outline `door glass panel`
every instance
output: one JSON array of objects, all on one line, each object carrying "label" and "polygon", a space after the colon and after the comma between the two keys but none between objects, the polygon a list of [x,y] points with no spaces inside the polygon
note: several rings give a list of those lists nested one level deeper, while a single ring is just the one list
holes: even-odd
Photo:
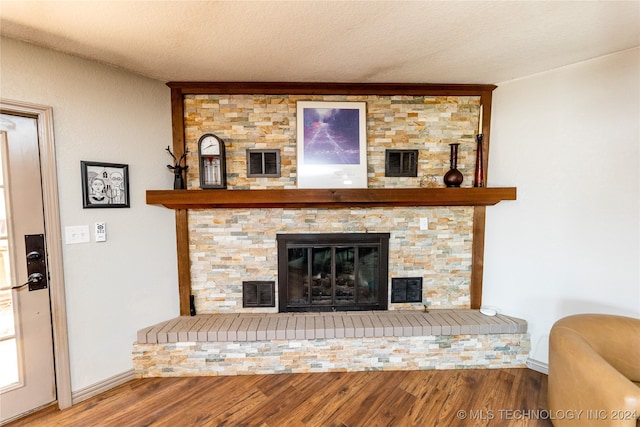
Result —
[{"label": "door glass panel", "polygon": [[19,383],[18,369],[17,348],[15,337],[9,339],[0,341],[0,360],[2,360],[2,369],[0,369],[0,389]]},{"label": "door glass panel", "polygon": [[5,194],[4,185],[0,183],[0,239],[4,239],[6,244],[6,239],[8,238],[7,225],[6,211],[5,198]]},{"label": "door glass panel", "polygon": [[[15,335],[14,307],[11,276],[9,246],[7,224],[7,214],[5,197],[6,191],[4,178],[0,182],[0,361],[2,361],[2,369],[0,369],[0,389],[18,382],[18,366],[17,349]],[[3,136],[0,152],[0,178],[5,168],[6,148],[5,139]]]},{"label": "door glass panel", "polygon": [[359,247],[357,291],[359,303],[374,303],[378,300],[379,286],[379,248],[377,247]]},{"label": "door glass panel", "polygon": [[309,286],[308,277],[308,252],[307,248],[288,248],[288,305],[295,305],[308,304],[308,290]]},{"label": "door glass panel", "polygon": [[336,264],[336,304],[351,304],[355,302],[355,266],[354,262],[355,258],[355,247],[338,247],[335,252]]},{"label": "door glass panel", "polygon": [[312,289],[311,302],[312,305],[328,305],[332,304],[332,256],[331,258],[332,250],[330,247],[312,248],[312,268],[311,291]]}]

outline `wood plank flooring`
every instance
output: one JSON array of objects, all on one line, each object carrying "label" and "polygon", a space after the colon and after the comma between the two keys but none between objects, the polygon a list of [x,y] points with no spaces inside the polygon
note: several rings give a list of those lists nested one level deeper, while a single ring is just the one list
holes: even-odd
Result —
[{"label": "wood plank flooring", "polygon": [[548,427],[552,425],[546,414],[547,376],[528,369],[365,372],[203,377],[153,378],[134,380],[62,411],[51,407],[14,422],[7,426],[116,426],[120,427],[141,426],[333,426],[337,427],[380,426],[513,426]]}]

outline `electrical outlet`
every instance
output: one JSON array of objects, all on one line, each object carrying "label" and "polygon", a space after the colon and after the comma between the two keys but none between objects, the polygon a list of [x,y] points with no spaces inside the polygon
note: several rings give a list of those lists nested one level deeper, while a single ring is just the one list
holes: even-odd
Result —
[{"label": "electrical outlet", "polygon": [[420,218],[420,230],[428,230],[428,218]]}]

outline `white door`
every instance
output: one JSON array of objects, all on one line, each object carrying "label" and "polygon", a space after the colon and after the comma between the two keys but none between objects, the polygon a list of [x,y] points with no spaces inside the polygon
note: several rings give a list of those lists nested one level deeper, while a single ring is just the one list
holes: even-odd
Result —
[{"label": "white door", "polygon": [[33,243],[45,239],[37,122],[35,118],[1,114],[0,120],[0,335],[0,423],[54,402],[56,397],[51,315],[49,287],[42,288],[47,282],[48,274],[33,273],[33,268],[45,268],[47,260],[43,244],[34,244],[42,247],[34,251]]}]

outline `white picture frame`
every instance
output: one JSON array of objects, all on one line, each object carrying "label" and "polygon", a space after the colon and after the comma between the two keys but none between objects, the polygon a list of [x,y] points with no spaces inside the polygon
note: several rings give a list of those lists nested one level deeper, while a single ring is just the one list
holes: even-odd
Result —
[{"label": "white picture frame", "polygon": [[297,188],[367,188],[366,102],[336,102],[314,101],[297,101]]}]

